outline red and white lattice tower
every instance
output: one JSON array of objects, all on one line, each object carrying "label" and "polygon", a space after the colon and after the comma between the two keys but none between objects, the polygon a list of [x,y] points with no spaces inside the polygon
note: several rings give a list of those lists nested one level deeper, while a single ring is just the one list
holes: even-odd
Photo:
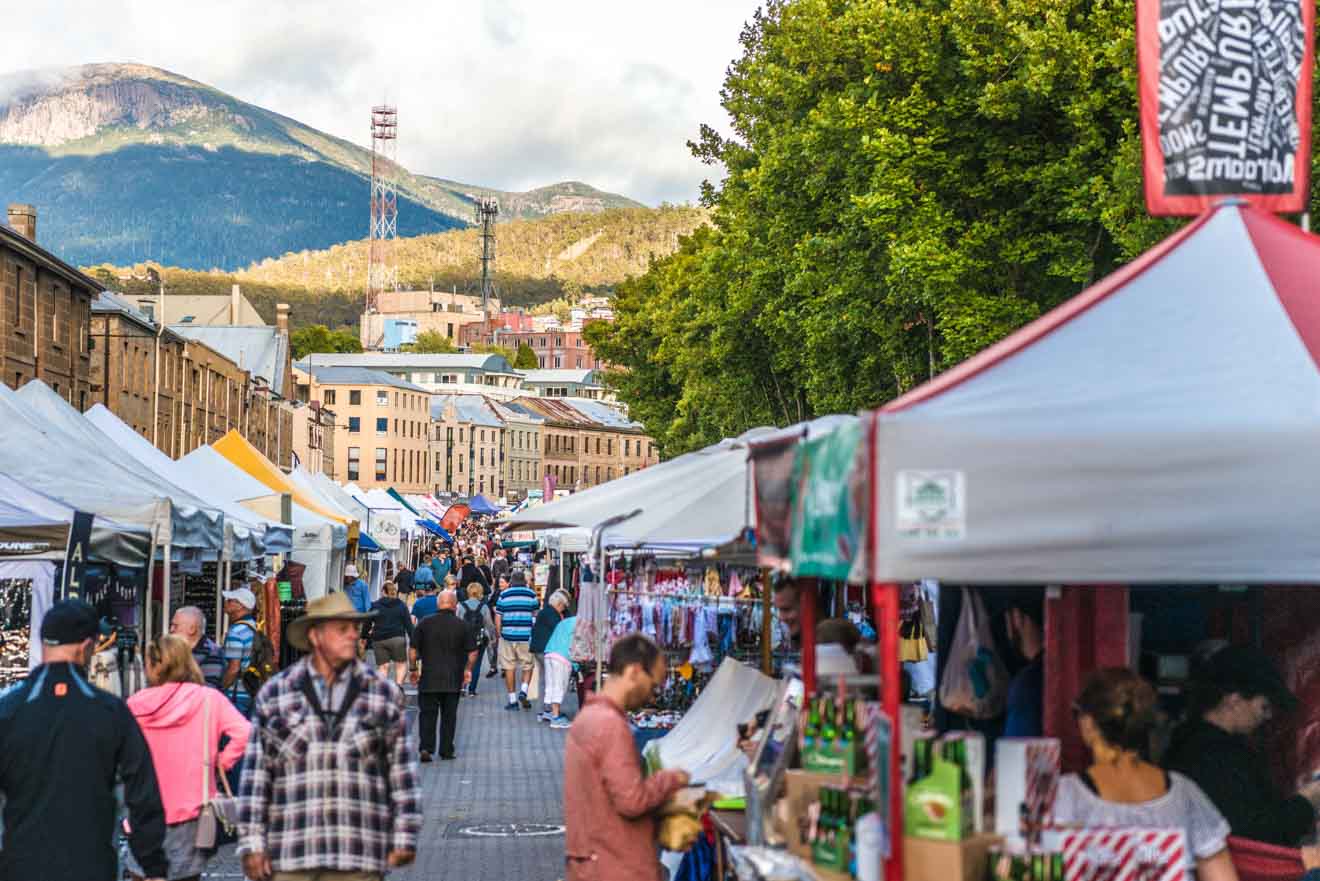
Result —
[{"label": "red and white lattice tower", "polygon": [[377,312],[380,293],[397,289],[398,275],[394,255],[394,244],[397,234],[397,108],[391,105],[379,105],[372,108],[371,132],[372,137],[369,247],[369,259],[365,308],[368,315]]}]

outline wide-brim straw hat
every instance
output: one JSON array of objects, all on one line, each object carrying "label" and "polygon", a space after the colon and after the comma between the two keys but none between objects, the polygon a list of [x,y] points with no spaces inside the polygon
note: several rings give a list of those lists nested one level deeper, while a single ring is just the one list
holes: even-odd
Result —
[{"label": "wide-brim straw hat", "polygon": [[311,652],[311,645],[307,636],[309,628],[319,623],[336,620],[363,621],[375,617],[376,613],[372,611],[363,613],[356,610],[347,596],[341,592],[335,592],[307,603],[306,614],[294,620],[288,625],[286,638],[293,647],[304,652]]}]

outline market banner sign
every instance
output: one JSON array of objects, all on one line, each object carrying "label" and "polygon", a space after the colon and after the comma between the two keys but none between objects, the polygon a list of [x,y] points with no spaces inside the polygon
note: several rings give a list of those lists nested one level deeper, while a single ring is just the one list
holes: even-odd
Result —
[{"label": "market banner sign", "polygon": [[865,521],[853,491],[852,474],[860,454],[865,451],[862,422],[854,420],[821,437],[803,441],[798,445],[793,470],[792,527],[790,541],[791,566],[793,575],[838,580],[847,579],[860,552],[861,526]]},{"label": "market banner sign", "polygon": [[761,566],[783,571],[790,569],[789,551],[793,490],[793,477],[797,447],[801,439],[798,434],[761,443],[754,443],[749,446],[749,457],[752,467],[755,506],[757,562]]},{"label": "market banner sign", "polygon": [[75,510],[70,526],[60,588],[57,593],[60,599],[80,598],[83,596],[94,514]]},{"label": "market banner sign", "polygon": [[384,550],[396,550],[400,547],[401,539],[401,513],[397,511],[371,509],[368,513],[369,526],[368,532]]},{"label": "market banner sign", "polygon": [[441,524],[444,529],[452,535],[456,534],[459,527],[462,523],[470,514],[470,506],[461,503],[450,506],[442,517]]},{"label": "market banner sign", "polygon": [[1314,15],[1314,0],[1137,0],[1137,36],[1144,179],[1147,208],[1154,215],[1198,215],[1225,197],[1241,197],[1266,210],[1285,214],[1306,211],[1309,183]]}]

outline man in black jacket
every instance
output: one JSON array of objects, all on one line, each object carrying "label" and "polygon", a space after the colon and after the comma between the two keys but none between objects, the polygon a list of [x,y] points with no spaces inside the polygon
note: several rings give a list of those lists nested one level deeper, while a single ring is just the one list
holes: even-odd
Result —
[{"label": "man in black jacket", "polygon": [[116,877],[117,860],[113,844],[116,814],[115,785],[122,779],[131,828],[130,848],[150,879],[165,879],[168,867],[164,850],[165,818],[151,756],[135,719],[123,701],[88,684],[84,673],[97,637],[99,620],[94,608],[80,600],[64,600],[50,607],[40,627],[44,662],[23,682],[0,697],[0,789],[5,797],[3,849],[0,853],[0,879],[58,881],[109,881]]},{"label": "man in black jacket", "polygon": [[422,662],[420,676],[414,671],[414,678],[418,685],[420,738],[420,761],[430,762],[435,749],[437,714],[440,719],[440,758],[446,760],[455,759],[454,741],[461,690],[470,684],[478,649],[477,636],[456,613],[458,601],[456,591],[444,590],[437,597],[438,612],[422,621],[416,628],[414,645],[410,651],[412,663]]},{"label": "man in black jacket", "polygon": [[1320,795],[1320,782],[1307,783],[1295,795],[1285,796],[1274,785],[1265,757],[1252,746],[1250,738],[1275,715],[1294,709],[1297,703],[1270,660],[1263,653],[1244,646],[1228,646],[1215,653],[1194,680],[1189,718],[1175,732],[1164,758],[1164,766],[1191,779],[1202,789],[1228,821],[1233,835],[1292,848],[1315,829]]}]

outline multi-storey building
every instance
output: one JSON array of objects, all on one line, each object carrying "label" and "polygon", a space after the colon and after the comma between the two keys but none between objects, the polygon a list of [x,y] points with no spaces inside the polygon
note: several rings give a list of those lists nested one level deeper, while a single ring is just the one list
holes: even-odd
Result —
[{"label": "multi-storey building", "polygon": [[508,405],[536,413],[545,419],[542,429],[542,473],[554,476],[559,487],[572,490],[589,488],[659,462],[654,441],[646,436],[640,424],[629,421],[616,410],[598,401],[581,399],[522,396]]},{"label": "multi-storey building", "polygon": [[[332,479],[336,479],[334,451],[334,430],[336,422],[336,413],[318,402],[310,402],[305,396],[300,398],[294,410],[293,449],[294,463],[311,472],[324,474]],[[310,383],[298,383],[299,395],[310,394]]]},{"label": "multi-storey building", "polygon": [[8,206],[8,226],[0,225],[0,379],[15,389],[31,379],[39,378],[81,411],[90,405],[90,346],[91,302],[102,285],[36,244],[37,212],[31,205],[13,204]]},{"label": "multi-storey building", "polygon": [[236,429],[271,460],[286,468],[292,463],[293,439],[293,407],[273,392],[268,382],[239,367],[234,361],[204,343],[191,340],[157,324],[152,317],[118,294],[102,291],[91,305],[90,391],[85,406],[100,403],[168,455],[177,458],[218,439],[231,429]]},{"label": "multi-storey building", "polygon": [[542,330],[495,330],[491,334],[483,336],[481,324],[465,327],[460,336],[466,346],[489,339],[495,344],[516,352],[523,345],[529,346],[537,357],[538,365],[541,369],[601,370],[607,365],[594,355],[584,337],[580,326],[572,328],[553,327]]},{"label": "multi-storey building", "polygon": [[336,413],[333,444],[334,472],[338,479],[356,484],[364,489],[393,487],[400,492],[422,493],[430,490],[430,473],[427,460],[428,430],[430,419],[428,394],[424,389],[382,372],[358,368],[326,367],[315,366],[295,371],[295,381],[307,386],[308,400]]},{"label": "multi-storey building", "polygon": [[596,371],[589,369],[540,369],[522,371],[522,387],[525,393],[545,397],[574,398],[584,398],[601,401],[617,405],[617,399],[613,391],[604,386],[601,375]]},{"label": "multi-storey building", "polygon": [[481,494],[494,498],[505,496],[505,424],[494,409],[494,403],[479,395],[436,395],[430,400],[432,480],[436,493],[452,493],[465,496]]},{"label": "multi-storey building", "polygon": [[370,352],[349,354],[317,353],[308,355],[298,366],[328,366],[366,368],[383,372],[437,394],[464,395],[468,394],[483,395],[502,400],[510,399],[524,393],[521,389],[522,377],[503,355],[495,354],[435,354]]},{"label": "multi-storey building", "polygon": [[[360,325],[360,336],[363,348],[370,351],[382,348],[390,336],[387,325],[392,322],[404,322],[413,333],[438,332],[458,345],[464,327],[483,320],[481,296],[439,291],[387,291],[378,296],[375,312],[362,314]],[[501,308],[499,298],[490,298],[489,307],[491,316],[500,315]]]},{"label": "multi-storey building", "polygon": [[541,428],[545,421],[543,417],[525,408],[489,401],[490,406],[501,419],[504,425],[504,482],[506,499],[514,502],[524,500],[530,491],[541,488],[543,478],[541,443]]}]

